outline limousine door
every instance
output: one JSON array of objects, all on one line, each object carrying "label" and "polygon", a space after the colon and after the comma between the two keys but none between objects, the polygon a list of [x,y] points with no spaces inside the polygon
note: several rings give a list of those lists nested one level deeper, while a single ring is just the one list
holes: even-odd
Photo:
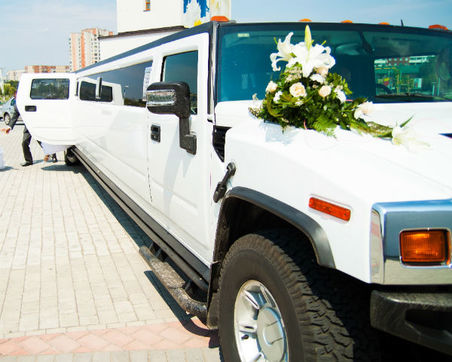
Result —
[{"label": "limousine door", "polygon": [[43,73],[41,74],[23,74],[20,81],[17,96],[17,103],[20,114],[32,136],[41,141],[49,144],[58,145],[75,145],[76,139],[73,124],[74,114],[74,102],[76,86],[75,78],[75,74],[67,73]]},{"label": "limousine door", "polygon": [[[165,115],[148,106],[147,116],[149,121],[150,142],[148,151],[149,163],[149,175],[151,204],[157,212],[157,219],[189,250],[199,258],[207,262],[211,256],[211,244],[208,235],[209,220],[207,212],[209,189],[209,173],[206,166],[209,155],[207,151],[211,136],[207,129],[208,69],[208,34],[204,34],[182,39],[167,46],[162,62],[162,69],[157,72],[162,77],[158,80],[164,84],[179,84],[183,81],[188,87],[184,87],[191,107],[184,112],[183,121],[171,110]],[[154,86],[158,95],[165,92],[158,91],[160,83],[155,83],[148,88],[151,93]]]}]

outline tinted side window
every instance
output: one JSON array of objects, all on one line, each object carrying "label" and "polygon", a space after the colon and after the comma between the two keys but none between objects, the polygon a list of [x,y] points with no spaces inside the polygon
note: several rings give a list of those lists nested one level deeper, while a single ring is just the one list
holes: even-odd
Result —
[{"label": "tinted side window", "polygon": [[96,84],[90,83],[91,82],[82,81],[80,85],[80,92],[79,90],[81,100],[87,100],[94,101],[96,100],[95,96]]},{"label": "tinted side window", "polygon": [[122,97],[122,99],[115,99],[115,104],[122,104],[132,106],[145,107],[145,90],[148,84],[144,84],[148,79],[152,65],[152,61],[142,63],[106,72],[94,74],[88,77],[92,82],[82,82],[80,88],[80,99],[85,100],[95,101],[95,85],[98,78],[102,78],[101,102],[111,102],[113,97]]},{"label": "tinted side window", "polygon": [[101,97],[100,101],[105,102],[112,102],[113,98],[113,91],[111,86],[108,86],[102,85],[101,92]]},{"label": "tinted side window", "polygon": [[90,83],[91,82],[81,81],[80,88],[79,92],[81,100],[96,101],[96,100],[103,102],[112,102],[113,98],[113,92],[111,86],[102,85],[101,92],[101,98],[97,100],[95,94],[96,90],[96,84]]},{"label": "tinted side window", "polygon": [[163,78],[162,76],[164,82],[175,82],[182,81],[187,83],[190,88],[191,111],[192,115],[197,113],[197,76],[198,52],[194,51],[168,56],[164,59]]},{"label": "tinted side window", "polygon": [[69,99],[69,79],[34,79],[32,82],[30,96],[31,99]]}]

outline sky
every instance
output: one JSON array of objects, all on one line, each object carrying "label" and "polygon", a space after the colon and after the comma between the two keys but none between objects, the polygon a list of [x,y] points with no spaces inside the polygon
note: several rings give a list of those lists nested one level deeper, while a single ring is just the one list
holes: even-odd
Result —
[{"label": "sky", "polygon": [[[27,65],[41,64],[46,65],[68,65],[70,56],[68,41],[71,32],[77,32],[85,28],[96,27],[116,31],[116,0],[0,0],[0,67],[3,71],[23,69]],[[403,21],[404,25],[424,27],[434,24],[440,24],[452,29],[452,0],[377,0],[372,2],[365,0],[231,0],[232,18],[239,22],[270,21],[296,21],[305,18],[320,22],[339,22],[346,19],[358,23],[378,23],[384,21],[397,26]]]}]

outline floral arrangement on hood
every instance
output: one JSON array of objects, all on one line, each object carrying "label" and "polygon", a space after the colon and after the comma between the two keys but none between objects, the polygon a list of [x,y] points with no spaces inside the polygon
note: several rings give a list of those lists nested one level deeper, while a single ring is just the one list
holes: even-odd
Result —
[{"label": "floral arrangement on hood", "polygon": [[[392,138],[392,128],[373,122],[367,122],[362,118],[372,111],[373,104],[364,98],[359,98],[352,100],[346,100],[346,96],[351,93],[346,80],[337,74],[329,71],[335,64],[335,59],[330,54],[330,48],[319,44],[313,44],[309,26],[305,27],[305,40],[295,45],[291,44],[292,33],[288,34],[284,41],[278,40],[277,45],[278,52],[271,54],[270,58],[272,65],[273,71],[280,71],[279,62],[283,61],[287,63],[278,80],[269,82],[266,89],[266,94],[261,106],[249,109],[252,114],[267,121],[280,124],[283,129],[288,126],[311,129],[333,136],[337,127],[346,130],[355,130],[361,133],[366,133],[378,137]],[[401,125],[402,128],[408,121]]]}]

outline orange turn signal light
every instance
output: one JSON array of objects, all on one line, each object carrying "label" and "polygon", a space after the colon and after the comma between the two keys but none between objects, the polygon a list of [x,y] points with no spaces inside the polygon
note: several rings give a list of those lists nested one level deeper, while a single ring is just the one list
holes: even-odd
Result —
[{"label": "orange turn signal light", "polygon": [[351,216],[351,211],[348,209],[332,203],[313,197],[309,198],[309,207],[316,210],[321,212],[346,221],[349,221]]},{"label": "orange turn signal light", "polygon": [[341,21],[341,23],[353,23],[353,21],[351,20],[347,20],[349,19]]},{"label": "orange turn signal light", "polygon": [[403,231],[400,235],[400,249],[402,262],[408,264],[416,264],[420,263],[429,264],[436,264],[449,263],[450,261],[449,240],[447,232],[442,230],[415,230],[413,231]]},{"label": "orange turn signal light", "polygon": [[212,18],[211,16],[211,21],[223,22],[227,22],[230,20],[225,16],[213,16]]},{"label": "orange turn signal light", "polygon": [[431,25],[427,28],[432,29],[446,30],[447,32],[448,28],[446,26],[438,24],[433,24],[435,25]]}]

